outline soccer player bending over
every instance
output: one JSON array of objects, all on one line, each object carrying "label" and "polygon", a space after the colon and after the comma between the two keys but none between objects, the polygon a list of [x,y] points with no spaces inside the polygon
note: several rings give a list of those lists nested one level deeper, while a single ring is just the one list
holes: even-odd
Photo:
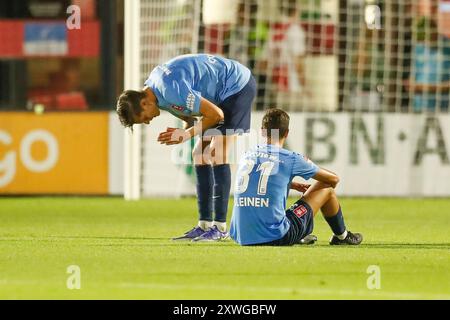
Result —
[{"label": "soccer player bending over", "polygon": [[[249,69],[235,61],[205,54],[179,56],[154,69],[147,80],[143,91],[126,91],[118,98],[117,111],[122,124],[126,127],[131,127],[135,124],[148,124],[164,110],[186,122],[185,129],[169,128],[158,136],[160,144],[171,145],[182,143],[198,135],[203,136],[194,148],[193,155],[197,180],[197,190],[199,213],[198,225],[175,240],[218,241],[228,237],[226,222],[231,185],[231,174],[228,156],[228,151],[233,141],[233,135],[246,132],[250,130],[251,109],[256,93],[256,82]],[[202,118],[196,124],[197,118]]]},{"label": "soccer player bending over", "polygon": [[[335,192],[339,179],[337,175],[327,170],[320,168],[302,155],[283,149],[284,144],[288,136],[290,119],[287,113],[278,109],[271,109],[266,114],[263,120],[262,129],[266,132],[267,144],[259,146],[245,154],[240,163],[238,172],[233,214],[230,231],[231,237],[238,243],[242,245],[257,245],[286,246],[304,243],[304,239],[310,237],[313,230],[313,219],[320,210],[334,233],[330,241],[330,245],[359,245],[362,241],[362,235],[348,231],[345,224],[341,208]],[[302,198],[286,211],[286,201],[289,189],[294,189],[304,193]],[[307,180],[313,177],[317,182],[312,186],[291,182],[297,175]]]}]

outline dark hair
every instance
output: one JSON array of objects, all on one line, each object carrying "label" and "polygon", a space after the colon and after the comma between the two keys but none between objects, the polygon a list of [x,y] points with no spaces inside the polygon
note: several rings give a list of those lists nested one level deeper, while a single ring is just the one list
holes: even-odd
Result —
[{"label": "dark hair", "polygon": [[139,116],[142,111],[141,104],[141,100],[145,98],[145,92],[139,91],[127,90],[122,93],[118,100],[117,105],[117,113],[119,117],[120,121],[124,127],[128,128],[132,128],[135,123],[135,116]]},{"label": "dark hair", "polygon": [[290,117],[286,112],[280,109],[275,108],[273,109],[269,109],[266,113],[263,119],[262,124],[262,129],[267,131],[267,138],[271,139],[276,137],[274,132],[271,130],[278,130],[278,138],[282,138],[286,136],[289,130]]}]

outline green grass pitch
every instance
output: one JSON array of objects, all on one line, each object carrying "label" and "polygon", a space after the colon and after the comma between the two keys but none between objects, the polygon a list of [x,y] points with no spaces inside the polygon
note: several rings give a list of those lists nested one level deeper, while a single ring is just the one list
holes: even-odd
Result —
[{"label": "green grass pitch", "polygon": [[[364,245],[357,247],[332,247],[327,244],[331,233],[322,217],[317,217],[315,232],[320,242],[310,247],[298,246],[286,248],[259,247],[253,248],[240,247],[231,242],[207,244],[175,243],[169,240],[190,228],[196,219],[196,199],[168,200],[147,200],[129,203],[117,198],[0,198],[0,299],[279,299],[450,299],[450,199],[343,199],[342,204],[349,229],[363,233],[365,237]],[[381,289],[372,291],[367,288],[367,268],[372,265],[379,266],[381,273]],[[78,265],[81,271],[81,290],[69,290],[66,285],[69,275],[66,269],[71,265]]]}]

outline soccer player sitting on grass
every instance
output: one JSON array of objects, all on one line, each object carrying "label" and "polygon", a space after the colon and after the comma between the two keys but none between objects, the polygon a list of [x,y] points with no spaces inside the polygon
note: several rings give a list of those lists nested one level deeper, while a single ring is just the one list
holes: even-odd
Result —
[{"label": "soccer player sitting on grass", "polygon": [[[278,109],[271,109],[266,114],[263,120],[262,128],[267,138],[267,144],[261,145],[246,153],[240,163],[237,176],[233,216],[231,222],[230,235],[238,243],[242,245],[255,245],[286,246],[304,243],[310,236],[313,229],[313,219],[320,210],[334,233],[330,241],[330,245],[359,245],[362,241],[362,235],[348,231],[345,225],[341,208],[335,192],[339,179],[337,175],[327,170],[320,168],[302,155],[283,149],[284,144],[288,136],[290,119],[287,113]],[[297,190],[304,193],[303,197],[292,206],[289,210],[285,211],[288,192],[290,188]],[[312,178],[317,181],[313,186],[291,182],[297,175],[307,180]]]},{"label": "soccer player sitting on grass", "polygon": [[[226,222],[231,185],[231,173],[228,156],[228,151],[233,141],[233,135],[250,131],[250,125],[252,104],[256,94],[256,82],[249,69],[235,61],[211,55],[199,54],[179,56],[164,64],[155,68],[151,73],[142,91],[126,91],[118,98],[117,111],[122,124],[126,127],[131,127],[135,124],[148,124],[164,110],[185,121],[185,129],[167,128],[167,131],[160,134],[158,140],[161,144],[172,145],[185,142],[197,135],[201,136],[193,152],[193,156],[197,181],[197,190],[199,213],[198,225],[175,240],[219,241],[228,237]],[[202,118],[195,124],[197,118]],[[213,210],[215,215],[213,220]]]}]

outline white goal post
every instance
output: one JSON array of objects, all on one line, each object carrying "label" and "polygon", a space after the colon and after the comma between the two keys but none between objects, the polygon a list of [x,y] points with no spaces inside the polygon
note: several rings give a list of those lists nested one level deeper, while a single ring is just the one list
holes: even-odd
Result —
[{"label": "white goal post", "polygon": [[[125,0],[125,53],[124,51],[125,59],[125,88],[137,90],[141,89],[142,85],[140,79],[141,72],[140,67],[140,59],[141,55],[140,48],[140,21],[141,9],[140,0]],[[141,175],[142,126],[135,126],[133,134],[130,130],[125,130],[124,149],[124,196],[126,200],[138,200],[141,196],[141,187],[140,183]]]}]

